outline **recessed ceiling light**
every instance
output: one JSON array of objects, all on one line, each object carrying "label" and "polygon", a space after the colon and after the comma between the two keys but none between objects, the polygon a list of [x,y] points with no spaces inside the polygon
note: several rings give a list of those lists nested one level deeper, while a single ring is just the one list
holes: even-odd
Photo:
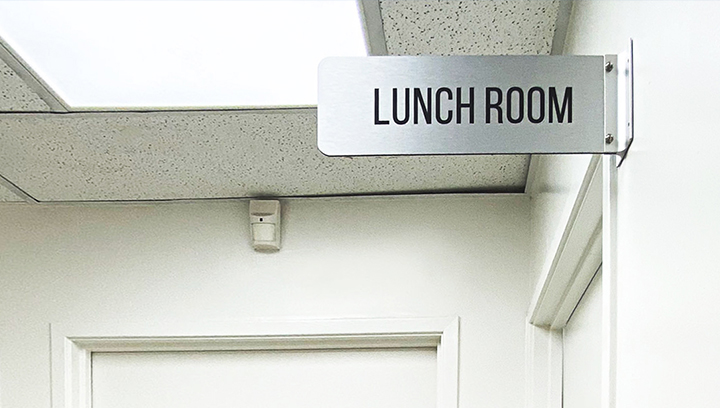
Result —
[{"label": "recessed ceiling light", "polygon": [[0,1],[0,35],[72,108],[103,107],[295,106],[316,104],[317,63],[326,56],[366,56],[366,48],[356,1]]}]

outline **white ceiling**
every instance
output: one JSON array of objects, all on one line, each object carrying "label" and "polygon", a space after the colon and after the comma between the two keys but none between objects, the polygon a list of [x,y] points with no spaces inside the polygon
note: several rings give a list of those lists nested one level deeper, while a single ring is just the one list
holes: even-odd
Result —
[{"label": "white ceiling", "polygon": [[[148,200],[166,199],[277,196],[296,196],[452,192],[522,192],[524,187],[529,163],[529,156],[449,156],[333,158],[323,156],[315,147],[316,114],[314,109],[236,111],[75,113],[16,113],[26,111],[46,111],[49,107],[30,89],[38,89],[37,82],[27,85],[3,63],[0,67],[0,110],[8,113],[0,113],[0,174],[38,201]],[[379,7],[389,54],[548,54],[551,50],[560,1],[409,1],[382,1]],[[9,198],[12,193],[0,190],[0,200]]]}]

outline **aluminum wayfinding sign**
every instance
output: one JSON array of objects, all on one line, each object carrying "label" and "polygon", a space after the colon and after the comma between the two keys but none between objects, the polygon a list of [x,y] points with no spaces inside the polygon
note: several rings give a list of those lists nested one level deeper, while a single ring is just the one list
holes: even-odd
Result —
[{"label": "aluminum wayfinding sign", "polygon": [[421,56],[407,57],[326,58],[319,66],[318,113],[318,147],[325,154],[331,156],[375,155],[568,153],[604,153],[608,148],[604,135],[605,119],[605,82],[607,73],[603,56],[457,56],[447,57]]}]

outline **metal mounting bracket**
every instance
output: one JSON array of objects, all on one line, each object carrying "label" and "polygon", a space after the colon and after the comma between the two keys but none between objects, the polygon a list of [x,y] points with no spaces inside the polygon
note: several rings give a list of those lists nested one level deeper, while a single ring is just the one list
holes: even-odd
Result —
[{"label": "metal mounting bracket", "polygon": [[618,138],[620,139],[621,147],[618,151],[619,158],[616,164],[618,168],[624,161],[634,140],[634,78],[633,55],[633,40],[630,38],[628,52],[618,55],[618,109],[617,124]]},{"label": "metal mounting bracket", "polygon": [[633,47],[631,38],[628,51],[618,55],[605,55],[605,131],[603,136],[605,143],[605,154],[614,154],[619,156],[617,163],[618,168],[624,160],[633,141],[633,118],[634,114],[633,91]]}]

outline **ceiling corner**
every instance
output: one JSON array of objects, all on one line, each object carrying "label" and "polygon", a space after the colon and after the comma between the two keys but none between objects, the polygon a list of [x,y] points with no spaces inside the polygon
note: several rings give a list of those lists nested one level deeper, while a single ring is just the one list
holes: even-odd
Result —
[{"label": "ceiling corner", "polygon": [[29,195],[2,176],[0,176],[0,202],[25,202],[36,203],[39,202]]},{"label": "ceiling corner", "polygon": [[0,112],[5,111],[11,111],[15,112],[20,111],[50,111],[49,107],[27,84],[0,56]]},{"label": "ceiling corner", "polygon": [[12,48],[0,37],[0,97],[0,111],[20,111],[39,112],[56,111],[65,112],[69,111],[69,107]]},{"label": "ceiling corner", "polygon": [[388,55],[387,47],[380,5],[380,0],[358,0],[358,5],[359,9],[368,52],[369,56],[379,56]]},{"label": "ceiling corner", "polygon": [[552,42],[551,55],[559,55],[563,54],[569,23],[571,17],[573,5],[573,0],[558,0],[558,10],[555,25],[555,29]]}]

